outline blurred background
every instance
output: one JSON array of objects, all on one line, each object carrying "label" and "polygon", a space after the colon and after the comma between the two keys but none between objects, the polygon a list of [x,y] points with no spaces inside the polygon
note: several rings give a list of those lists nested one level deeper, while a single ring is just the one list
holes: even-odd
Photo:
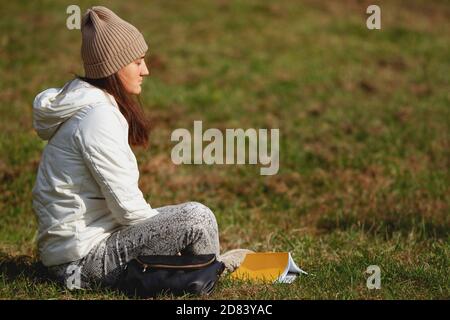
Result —
[{"label": "blurred background", "polygon": [[[149,150],[135,149],[140,169],[140,187],[153,208],[192,200],[207,204],[215,213],[219,224],[222,250],[244,247],[259,251],[290,251],[298,265],[314,275],[301,278],[290,286],[237,284],[224,278],[212,298],[307,299],[397,298],[412,299],[449,298],[449,232],[450,8],[449,1],[292,1],[225,0],[161,1],[130,1],[86,1],[2,1],[0,7],[0,298],[121,298],[112,292],[69,292],[41,279],[35,246],[37,225],[31,205],[31,193],[44,144],[32,129],[32,101],[38,93],[50,87],[61,87],[76,74],[83,75],[80,53],[81,33],[66,27],[67,7],[75,3],[83,12],[92,5],[104,5],[141,30],[150,46],[146,59],[152,75],[144,81],[141,99],[152,126]],[[203,120],[203,128],[280,128],[280,171],[274,176],[260,176],[260,165],[174,165],[171,160],[170,133],[178,127],[193,131],[193,120]],[[379,265],[382,273],[382,290],[367,290],[364,272],[369,265]],[[368,30],[366,9],[372,3],[381,7],[381,30]]]}]

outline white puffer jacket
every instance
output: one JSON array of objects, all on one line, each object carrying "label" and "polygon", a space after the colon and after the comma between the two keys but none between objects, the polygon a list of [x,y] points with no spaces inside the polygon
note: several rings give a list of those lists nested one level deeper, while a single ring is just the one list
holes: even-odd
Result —
[{"label": "white puffer jacket", "polygon": [[139,223],[159,213],[145,201],[138,185],[139,174],[136,159],[128,143],[128,123],[119,110],[115,99],[107,93],[79,79],[74,79],[60,89],[48,89],[36,96],[33,105],[33,126],[42,139],[49,140],[43,152],[33,192],[33,207],[39,222],[38,242],[40,257],[44,265],[51,266],[77,260],[85,256],[96,244],[124,226]]}]

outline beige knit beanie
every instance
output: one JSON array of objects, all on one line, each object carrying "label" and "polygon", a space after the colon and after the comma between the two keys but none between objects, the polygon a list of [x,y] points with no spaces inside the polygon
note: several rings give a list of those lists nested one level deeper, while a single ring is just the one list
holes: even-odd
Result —
[{"label": "beige knit beanie", "polygon": [[81,54],[84,66],[85,73],[85,77],[95,79],[106,77],[115,73],[128,64],[145,54],[148,48],[142,34],[133,26],[119,17],[108,8],[101,6],[95,6],[85,11],[87,12],[83,15],[81,28],[82,38]]}]

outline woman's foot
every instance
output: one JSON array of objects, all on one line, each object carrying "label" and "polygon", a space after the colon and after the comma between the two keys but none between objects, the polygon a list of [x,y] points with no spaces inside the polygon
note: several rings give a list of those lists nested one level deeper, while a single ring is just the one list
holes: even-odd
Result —
[{"label": "woman's foot", "polygon": [[225,265],[225,269],[224,274],[233,272],[234,271],[239,267],[244,260],[246,255],[249,253],[254,253],[254,251],[247,249],[234,249],[229,251],[228,251],[218,257],[218,260],[224,263]]}]

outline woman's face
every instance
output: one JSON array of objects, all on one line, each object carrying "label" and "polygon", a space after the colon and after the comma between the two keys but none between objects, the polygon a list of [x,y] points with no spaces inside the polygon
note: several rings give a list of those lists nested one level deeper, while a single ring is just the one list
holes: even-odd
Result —
[{"label": "woman's face", "polygon": [[142,56],[129,64],[118,71],[119,78],[120,78],[124,86],[127,93],[132,94],[138,95],[141,91],[141,86],[144,76],[149,76],[149,70],[148,70],[143,56]]}]

